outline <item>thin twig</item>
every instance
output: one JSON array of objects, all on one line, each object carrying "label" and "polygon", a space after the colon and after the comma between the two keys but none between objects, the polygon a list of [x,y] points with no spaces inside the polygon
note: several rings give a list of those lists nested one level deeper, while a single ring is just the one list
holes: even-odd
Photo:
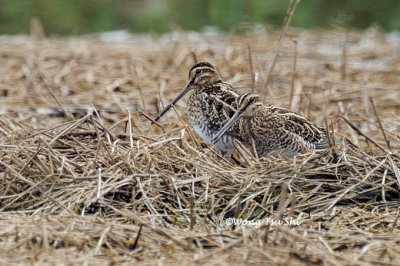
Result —
[{"label": "thin twig", "polygon": [[74,119],[74,118],[70,112],[62,106],[61,102],[58,99],[51,88],[48,86],[43,75],[42,74],[38,75],[40,76],[46,88],[51,94],[56,103],[60,108],[66,117],[72,120]]},{"label": "thin twig", "polygon": [[251,88],[251,92],[254,93],[255,89],[255,75],[253,66],[253,62],[252,57],[251,48],[250,44],[247,44],[248,54],[248,59],[250,68],[251,80],[252,81]]},{"label": "thin twig", "polygon": [[400,208],[398,208],[397,216],[396,217],[391,227],[390,232],[392,233],[394,229],[396,226],[398,220],[400,216]]},{"label": "thin twig", "polygon": [[340,114],[341,119],[342,117],[346,123],[358,134],[362,136],[368,140],[368,141],[372,143],[381,150],[386,153],[389,153],[389,151],[388,151],[383,147],[372,139],[366,135],[358,128],[345,117],[341,115]]},{"label": "thin twig", "polygon": [[294,44],[294,58],[292,74],[292,78],[290,90],[289,105],[288,109],[291,110],[293,101],[294,91],[294,87],[296,76],[296,70],[297,52],[297,40],[293,40]]},{"label": "thin twig", "polygon": [[377,113],[377,111],[373,100],[371,96],[370,98],[370,101],[372,106],[373,106],[374,113],[376,117],[377,121],[382,133],[387,145],[388,149],[391,150],[390,141],[387,139],[385,131],[383,127],[380,119]]},{"label": "thin twig", "polygon": [[300,0],[296,0],[293,7],[291,12],[286,22],[286,23],[282,29],[279,38],[277,46],[276,45],[274,56],[271,64],[269,68],[267,73],[265,82],[262,89],[263,93],[262,95],[262,99],[265,100],[265,94],[266,88],[270,79],[270,76],[278,58],[281,46],[287,30],[293,18],[298,5],[300,2]]}]

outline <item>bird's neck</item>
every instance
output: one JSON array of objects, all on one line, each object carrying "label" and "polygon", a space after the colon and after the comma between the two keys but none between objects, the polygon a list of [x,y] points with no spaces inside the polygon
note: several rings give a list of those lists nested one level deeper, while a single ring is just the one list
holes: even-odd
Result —
[{"label": "bird's neck", "polygon": [[220,86],[222,82],[221,80],[218,80],[214,82],[209,82],[196,84],[194,89],[195,93],[201,93],[205,91],[209,91],[211,89],[209,88],[214,88]]}]

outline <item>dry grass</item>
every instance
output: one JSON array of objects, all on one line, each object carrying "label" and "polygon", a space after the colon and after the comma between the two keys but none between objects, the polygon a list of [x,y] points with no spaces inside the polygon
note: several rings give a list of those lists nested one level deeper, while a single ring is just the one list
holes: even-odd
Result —
[{"label": "dry grass", "polygon": [[[93,38],[53,39],[38,40],[12,37],[0,39],[0,211],[0,260],[1,264],[24,263],[83,263],[98,264],[142,262],[168,264],[174,261],[182,264],[205,263],[221,264],[228,262],[261,264],[267,261],[277,264],[400,264],[399,190],[400,186],[400,89],[400,57],[399,36],[372,32],[342,32],[338,31],[310,32],[288,32],[274,67],[269,76],[265,101],[295,110],[322,125],[334,129],[335,137],[329,150],[304,154],[293,159],[277,158],[254,158],[249,151],[241,150],[239,157],[240,165],[220,156],[214,148],[203,143],[190,127],[186,117],[184,100],[162,118],[158,126],[150,126],[150,120],[186,83],[188,70],[195,60],[213,62],[227,82],[234,84],[242,92],[251,90],[253,83],[258,94],[265,83],[265,74],[271,63],[279,35],[271,32],[259,32],[253,35],[210,36],[176,33],[159,37],[137,36],[121,41],[103,41]],[[301,225],[229,226],[226,222],[229,217],[254,221],[268,218],[278,220],[292,219]]]}]

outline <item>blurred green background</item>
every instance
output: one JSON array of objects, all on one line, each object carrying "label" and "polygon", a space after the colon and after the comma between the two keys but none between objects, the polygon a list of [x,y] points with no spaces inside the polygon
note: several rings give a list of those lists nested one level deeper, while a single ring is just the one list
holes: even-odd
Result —
[{"label": "blurred green background", "polygon": [[[254,23],[281,26],[288,4],[289,0],[167,0],[113,0],[0,0],[0,34],[12,34],[29,33],[30,21],[32,17],[38,17],[43,25],[47,35],[73,35],[122,29],[126,29],[132,32],[146,32],[161,33],[176,29],[200,31],[206,26],[215,26],[219,29],[226,31],[239,26]],[[329,28],[337,26],[355,28],[365,28],[376,25],[387,31],[400,30],[400,0],[301,0],[291,26],[306,28]]]}]

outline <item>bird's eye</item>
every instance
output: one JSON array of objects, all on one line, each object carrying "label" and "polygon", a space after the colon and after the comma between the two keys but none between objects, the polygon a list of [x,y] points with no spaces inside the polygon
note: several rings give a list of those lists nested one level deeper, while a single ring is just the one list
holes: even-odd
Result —
[{"label": "bird's eye", "polygon": [[201,73],[201,70],[199,69],[197,69],[196,72],[197,75]]},{"label": "bird's eye", "polygon": [[249,100],[250,103],[254,102],[255,98],[251,97]]}]

